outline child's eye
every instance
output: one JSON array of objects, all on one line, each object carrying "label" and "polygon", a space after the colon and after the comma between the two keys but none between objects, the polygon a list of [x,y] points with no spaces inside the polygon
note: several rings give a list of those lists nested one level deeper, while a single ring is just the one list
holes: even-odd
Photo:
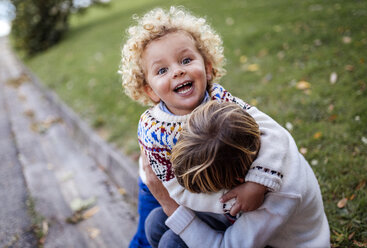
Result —
[{"label": "child's eye", "polygon": [[167,73],[167,68],[160,68],[157,73],[157,74],[161,75],[165,73],[166,71]]},{"label": "child's eye", "polygon": [[184,60],[183,58],[182,64],[187,64],[191,62],[193,60],[190,58],[185,58]]}]

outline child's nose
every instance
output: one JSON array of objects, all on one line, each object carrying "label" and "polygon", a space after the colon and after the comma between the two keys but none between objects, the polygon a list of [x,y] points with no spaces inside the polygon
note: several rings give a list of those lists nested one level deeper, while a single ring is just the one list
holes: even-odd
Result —
[{"label": "child's nose", "polygon": [[186,73],[184,69],[180,68],[176,68],[174,71],[173,78],[181,77],[182,76],[186,74],[184,73]]}]

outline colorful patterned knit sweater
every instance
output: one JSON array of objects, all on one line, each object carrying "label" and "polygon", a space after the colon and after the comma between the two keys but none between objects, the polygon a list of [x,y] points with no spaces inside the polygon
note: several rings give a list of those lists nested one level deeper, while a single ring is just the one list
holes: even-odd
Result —
[{"label": "colorful patterned knit sweater", "polygon": [[[157,104],[144,112],[141,116],[138,127],[138,136],[140,147],[146,154],[150,162],[151,167],[168,191],[170,195],[178,204],[183,205],[196,211],[219,213],[223,213],[224,206],[218,199],[225,193],[224,191],[208,194],[201,194],[191,193],[178,184],[173,172],[170,157],[172,148],[176,143],[179,137],[181,131],[189,116],[190,115],[178,116],[172,115],[162,111]],[[247,111],[255,120],[258,124],[261,132],[261,146],[258,156],[251,166],[251,168],[246,176],[245,181],[252,181],[263,185],[267,187],[272,191],[277,191],[280,187],[282,180],[282,165],[280,162],[287,150],[287,137],[284,129],[271,118],[254,107],[233,96],[221,86],[215,83],[209,93],[211,100],[216,100],[220,102],[233,102],[239,105]]]}]

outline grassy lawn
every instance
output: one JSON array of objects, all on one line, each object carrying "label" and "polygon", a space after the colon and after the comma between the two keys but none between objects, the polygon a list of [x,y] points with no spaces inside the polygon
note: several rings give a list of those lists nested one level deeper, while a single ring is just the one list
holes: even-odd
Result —
[{"label": "grassy lawn", "polygon": [[52,89],[78,113],[99,131],[101,135],[135,158],[138,151],[136,128],[139,116],[145,108],[133,102],[124,95],[120,78],[117,73],[125,29],[132,23],[131,17],[133,13],[141,14],[156,6],[183,5],[198,15],[207,17],[209,21],[222,36],[224,40],[228,75],[223,78],[222,85],[235,95],[256,106],[290,130],[300,149],[314,169],[322,190],[326,213],[330,223],[333,247],[367,247],[367,131],[367,1],[314,0],[302,1],[281,0],[269,1],[262,0],[256,1],[234,0],[226,1],[214,0],[160,1],[134,0],[112,1],[110,8],[93,8],[84,15],[72,17],[70,31],[63,42],[44,53],[26,61],[32,70]]}]

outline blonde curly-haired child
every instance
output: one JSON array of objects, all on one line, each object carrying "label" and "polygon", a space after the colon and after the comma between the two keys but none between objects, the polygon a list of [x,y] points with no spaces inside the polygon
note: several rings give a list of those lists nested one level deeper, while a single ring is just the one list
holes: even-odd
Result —
[{"label": "blonde curly-haired child", "polygon": [[[229,213],[226,217],[231,218],[240,211],[254,210],[260,206],[267,191],[277,191],[280,187],[283,179],[281,159],[287,150],[287,140],[285,130],[268,116],[252,106],[233,96],[216,82],[225,74],[222,40],[204,18],[196,17],[182,7],[172,7],[168,10],[158,8],[151,10],[141,17],[133,16],[137,23],[127,29],[127,39],[122,49],[122,56],[120,70],[122,77],[122,83],[126,94],[134,100],[146,105],[152,106],[142,114],[138,126],[138,138],[143,157],[146,156],[152,169],[168,191],[171,197],[179,204],[200,212],[209,212],[218,214]],[[190,113],[198,106],[210,100],[215,100],[219,102],[232,102],[237,104],[247,111],[255,120],[259,126],[261,133],[261,140],[265,141],[245,178],[243,178],[244,184],[238,186],[230,192],[231,197],[236,198],[235,202],[225,204],[220,201],[225,191],[205,195],[205,201],[202,196],[188,191],[178,184],[173,172],[170,160],[171,152]],[[137,233],[131,245],[141,242],[146,243],[144,236],[144,220],[146,215],[156,204],[146,204],[148,208],[144,209],[146,198],[153,199],[146,196],[145,175],[141,168],[139,172],[142,182],[139,184],[145,197],[139,197],[139,207],[140,219]]]}]

